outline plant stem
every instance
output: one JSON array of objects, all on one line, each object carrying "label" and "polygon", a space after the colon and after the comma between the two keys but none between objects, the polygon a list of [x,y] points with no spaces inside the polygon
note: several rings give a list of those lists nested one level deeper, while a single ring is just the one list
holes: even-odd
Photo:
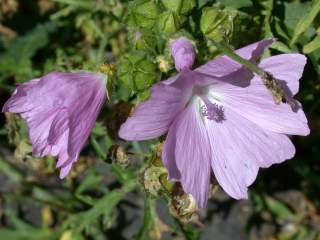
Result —
[{"label": "plant stem", "polygon": [[144,215],[143,224],[138,233],[135,239],[138,240],[149,239],[148,234],[152,228],[154,224],[155,216],[155,211],[154,207],[155,203],[155,200],[147,196],[145,196],[144,205]]},{"label": "plant stem", "polygon": [[248,60],[247,60],[236,54],[233,50],[223,43],[217,42],[212,40],[212,42],[218,49],[221,52],[235,61],[239,63],[247,68],[258,75],[263,78],[265,78],[266,74],[266,73],[264,70]]}]

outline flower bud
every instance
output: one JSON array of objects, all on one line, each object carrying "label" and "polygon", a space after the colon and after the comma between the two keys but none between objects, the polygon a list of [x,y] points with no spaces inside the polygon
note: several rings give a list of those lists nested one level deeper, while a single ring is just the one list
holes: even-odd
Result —
[{"label": "flower bud", "polygon": [[171,43],[171,52],[172,56],[174,59],[176,69],[180,72],[181,71],[185,69],[191,69],[195,59],[195,50],[193,45],[190,40],[184,37],[180,37],[179,39],[175,40]]}]

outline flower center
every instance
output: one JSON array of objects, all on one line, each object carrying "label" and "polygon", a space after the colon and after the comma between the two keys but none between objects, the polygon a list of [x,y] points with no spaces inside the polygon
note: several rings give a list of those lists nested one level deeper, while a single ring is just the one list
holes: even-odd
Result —
[{"label": "flower center", "polygon": [[225,120],[224,110],[223,106],[216,103],[212,103],[208,98],[206,95],[200,95],[200,97],[204,103],[205,104],[200,107],[201,114],[209,120],[213,120],[219,123]]}]

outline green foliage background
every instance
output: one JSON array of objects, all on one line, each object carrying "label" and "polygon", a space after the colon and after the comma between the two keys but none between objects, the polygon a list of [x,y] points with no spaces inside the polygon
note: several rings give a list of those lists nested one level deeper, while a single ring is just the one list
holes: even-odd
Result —
[{"label": "green foliage background", "polygon": [[[261,171],[256,182],[250,189],[249,215],[246,219],[244,231],[250,239],[272,239],[289,240],[320,239],[320,166],[319,162],[320,150],[319,142],[320,128],[320,1],[288,0],[139,0],[132,1],[116,0],[0,0],[0,95],[1,105],[7,100],[16,85],[52,71],[72,71],[82,69],[97,71],[102,64],[109,70],[108,90],[112,98],[105,106],[78,163],[66,181],[58,181],[55,166],[55,160],[51,158],[37,159],[31,156],[31,147],[27,137],[26,127],[18,117],[10,114],[1,115],[0,134],[0,239],[54,239],[67,240],[76,239],[162,239],[201,239],[201,222],[209,226],[208,218],[212,212],[200,212],[198,220],[191,219],[191,223],[185,224],[182,216],[173,214],[165,225],[155,209],[155,199],[163,199],[170,209],[172,195],[159,191],[171,189],[170,183],[164,183],[161,164],[156,163],[158,141],[127,144],[118,139],[117,130],[130,111],[131,107],[146,99],[149,95],[150,85],[176,74],[168,49],[169,40],[184,34],[193,40],[197,47],[197,66],[221,53],[211,44],[210,39],[222,41],[234,49],[265,38],[274,38],[278,41],[266,52],[265,56],[296,51],[307,55],[308,61],[301,83],[298,99],[302,102],[310,123],[311,133],[309,137],[295,137],[293,140],[297,149],[296,157],[286,163]],[[125,224],[130,225],[130,221],[121,221],[128,197],[139,199],[133,207],[144,213],[138,228],[133,229],[130,234],[122,234]],[[145,169],[150,169],[156,173],[156,187],[146,188]],[[232,206],[236,201],[225,200],[225,206]],[[121,156],[121,148],[125,156]]]}]

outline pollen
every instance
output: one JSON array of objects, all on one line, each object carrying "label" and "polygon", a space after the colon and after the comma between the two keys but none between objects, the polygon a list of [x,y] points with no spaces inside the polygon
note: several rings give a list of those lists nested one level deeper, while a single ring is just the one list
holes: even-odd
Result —
[{"label": "pollen", "polygon": [[225,120],[224,110],[223,106],[219,105],[215,103],[209,103],[211,104],[206,104],[202,106],[201,107],[201,111],[202,115],[208,119],[209,120],[213,120],[220,123],[221,122]]}]

